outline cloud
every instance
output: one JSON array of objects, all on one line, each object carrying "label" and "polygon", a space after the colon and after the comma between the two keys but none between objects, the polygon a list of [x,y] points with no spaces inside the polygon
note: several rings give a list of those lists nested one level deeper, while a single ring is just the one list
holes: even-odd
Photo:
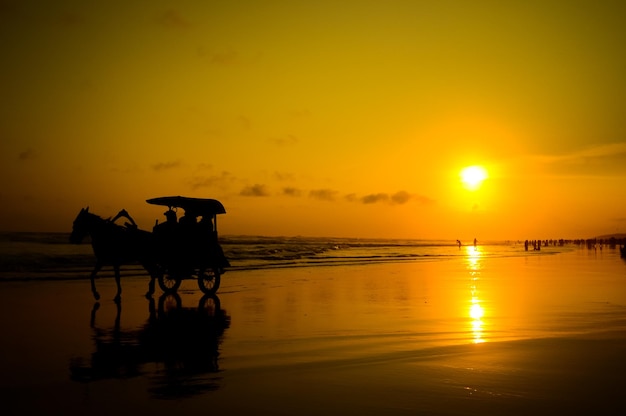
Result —
[{"label": "cloud", "polygon": [[294,175],[291,173],[278,172],[274,172],[273,176],[274,178],[275,179],[279,181],[289,181],[294,180]]},{"label": "cloud", "polygon": [[187,29],[190,25],[189,21],[184,17],[176,10],[172,9],[168,9],[161,14],[158,18],[158,23],[166,27],[180,30],[183,29]]},{"label": "cloud", "polygon": [[618,174],[622,175],[626,174],[626,143],[612,143],[594,146],[576,152],[554,156],[539,156],[535,159],[541,164],[544,164],[550,171],[558,175],[577,175],[598,176]]},{"label": "cloud", "polygon": [[427,197],[419,195],[411,194],[406,191],[399,191],[393,194],[383,193],[379,193],[366,195],[358,199],[355,194],[346,195],[346,199],[351,202],[358,201],[364,204],[387,203],[394,205],[400,205],[405,204],[411,201],[415,201],[422,205],[432,205],[435,201]]},{"label": "cloud", "polygon": [[163,171],[168,170],[175,169],[181,166],[181,162],[179,161],[173,161],[169,162],[161,162],[154,164],[151,166],[153,170],[158,171]]},{"label": "cloud", "polygon": [[284,187],[282,191],[283,195],[295,197],[299,197],[302,193],[299,189],[291,187]]},{"label": "cloud", "polygon": [[213,169],[213,165],[211,164],[205,163],[201,163],[197,165],[197,169],[200,170],[211,170]]},{"label": "cloud", "polygon": [[195,176],[191,178],[188,182],[191,188],[194,190],[202,188],[209,188],[214,187],[222,189],[228,188],[236,179],[236,178],[226,171],[223,171],[220,175],[202,176]]},{"label": "cloud", "polygon": [[31,160],[36,158],[37,157],[37,153],[34,149],[30,148],[28,148],[18,154],[18,159],[21,160]]},{"label": "cloud", "polygon": [[238,52],[234,51],[223,51],[213,52],[207,51],[203,46],[197,48],[197,54],[200,59],[212,65],[221,66],[230,66],[239,65],[243,63],[241,58]]},{"label": "cloud", "polygon": [[256,184],[254,185],[245,187],[240,193],[240,195],[244,196],[261,197],[269,196],[269,193],[265,185],[260,184]]},{"label": "cloud", "polygon": [[391,199],[392,203],[397,204],[404,204],[410,201],[411,200],[411,196],[408,192],[404,191],[400,191],[391,195]]},{"label": "cloud", "polygon": [[288,134],[287,136],[283,137],[270,138],[269,141],[275,145],[281,147],[298,144],[299,139],[294,135]]},{"label": "cloud", "polygon": [[332,190],[328,189],[319,189],[317,190],[311,190],[309,193],[309,197],[320,200],[327,201],[334,201],[337,194],[337,191]]},{"label": "cloud", "polygon": [[367,195],[361,198],[361,201],[365,204],[370,204],[380,202],[385,202],[389,200],[389,198],[388,194],[384,193],[376,193],[378,194],[373,194]]}]

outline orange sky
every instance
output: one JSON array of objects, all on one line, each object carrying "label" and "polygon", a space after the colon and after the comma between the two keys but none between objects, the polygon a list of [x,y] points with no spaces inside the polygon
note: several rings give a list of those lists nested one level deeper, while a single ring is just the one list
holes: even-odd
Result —
[{"label": "orange sky", "polygon": [[[0,5],[2,108],[0,115],[0,201],[0,230],[68,231],[81,206],[106,217],[125,207],[143,228],[149,229],[164,210],[144,203],[147,198],[174,194],[222,200],[229,214],[220,217],[220,233],[233,234],[469,239],[571,238],[626,231],[626,48],[626,6],[623,2],[373,1],[184,1],[102,2],[1,0]],[[483,165],[490,175],[478,190],[468,192],[460,181],[459,170],[468,165]]]}]

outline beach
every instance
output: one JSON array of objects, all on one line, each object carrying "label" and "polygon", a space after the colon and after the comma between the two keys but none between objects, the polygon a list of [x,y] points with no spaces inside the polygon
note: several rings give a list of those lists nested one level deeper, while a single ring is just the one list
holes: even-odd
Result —
[{"label": "beach", "polygon": [[122,303],[114,303],[115,283],[109,276],[96,280],[102,299],[95,303],[87,280],[9,281],[0,283],[3,294],[0,317],[2,327],[0,396],[7,414],[197,414],[338,415],[480,415],[575,414],[618,415],[626,412],[626,262],[619,258],[619,251],[576,249],[552,255],[482,258],[479,249],[447,260],[401,262],[227,271],[216,298],[204,297],[193,281],[184,281],[176,295],[164,295],[159,289],[151,300],[144,297],[149,279],[138,275],[122,279]]}]

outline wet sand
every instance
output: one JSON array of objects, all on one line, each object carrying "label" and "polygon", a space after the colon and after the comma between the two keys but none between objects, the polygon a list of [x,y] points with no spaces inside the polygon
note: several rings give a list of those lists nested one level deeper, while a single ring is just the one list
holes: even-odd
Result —
[{"label": "wet sand", "polygon": [[177,296],[162,296],[158,290],[152,302],[144,297],[148,279],[134,278],[123,280],[123,300],[119,307],[112,301],[115,291],[112,278],[97,280],[102,299],[95,304],[86,281],[24,282],[2,283],[0,369],[0,398],[9,414],[185,414],[190,413],[296,415],[339,414],[382,415],[589,414],[626,415],[626,264],[614,249],[596,253],[580,250],[558,255],[487,259],[469,251],[465,260],[266,270],[225,273],[217,299],[204,299],[192,280],[184,282]]}]

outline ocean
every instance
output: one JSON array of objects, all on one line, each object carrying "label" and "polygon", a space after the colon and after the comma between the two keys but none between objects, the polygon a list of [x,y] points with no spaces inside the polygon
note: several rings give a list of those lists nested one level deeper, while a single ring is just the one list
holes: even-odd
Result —
[{"label": "ocean", "polygon": [[[0,378],[0,396],[5,408],[21,414],[113,414],[141,408],[153,415],[210,411],[228,414],[319,414],[319,408],[330,414],[425,414],[470,415],[624,414],[626,381],[626,305],[625,264],[616,246],[568,243],[544,246],[538,252],[518,241],[480,241],[476,249],[468,242],[459,248],[454,241],[222,236],[221,242],[234,270],[226,272],[218,296],[206,296],[191,284],[173,294],[156,290],[155,296],[146,298],[147,275],[137,264],[122,268],[124,293],[120,302],[113,302],[116,286],[110,276],[97,282],[102,299],[94,300],[87,281],[94,259],[90,244],[69,245],[67,234],[0,233],[0,275],[2,279],[0,365],[6,377]],[[98,276],[113,275],[108,268]]]},{"label": "ocean", "polygon": [[[275,268],[361,265],[388,262],[444,261],[467,256],[470,250],[479,250],[481,258],[549,255],[578,249],[579,245],[550,242],[537,251],[531,247],[526,252],[523,241],[493,241],[479,242],[476,249],[470,241],[460,247],[453,240],[418,240],[288,237],[244,236],[220,236],[220,243],[231,264],[230,270],[242,271]],[[87,279],[95,261],[91,245],[87,242],[77,245],[69,244],[69,233],[6,233],[0,233],[0,281],[15,280],[64,280]],[[146,273],[137,263],[122,266],[122,275],[127,276],[142,276]],[[111,268],[105,267],[98,275],[104,277],[113,273]]]}]

